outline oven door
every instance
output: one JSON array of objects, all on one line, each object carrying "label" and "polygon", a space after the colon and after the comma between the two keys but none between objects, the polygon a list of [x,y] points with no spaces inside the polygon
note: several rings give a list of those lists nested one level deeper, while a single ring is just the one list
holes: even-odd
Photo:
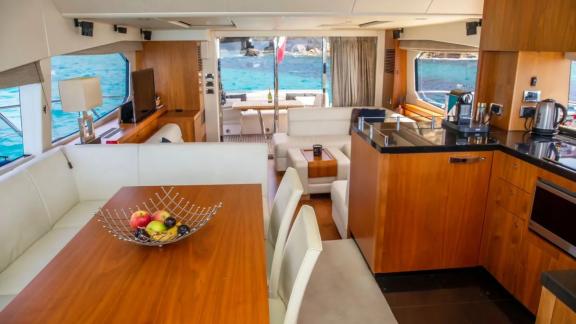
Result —
[{"label": "oven door", "polygon": [[533,231],[574,257],[576,257],[576,193],[573,192],[541,179],[537,182],[529,226],[529,228]]}]

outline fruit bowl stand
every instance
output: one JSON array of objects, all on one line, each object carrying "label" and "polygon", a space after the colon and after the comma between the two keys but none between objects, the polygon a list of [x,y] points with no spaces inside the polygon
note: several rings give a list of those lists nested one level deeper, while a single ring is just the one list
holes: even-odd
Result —
[{"label": "fruit bowl stand", "polygon": [[[202,207],[196,205],[184,198],[176,191],[174,187],[161,187],[161,192],[155,193],[152,197],[145,201],[140,205],[123,209],[99,209],[96,214],[97,219],[108,232],[114,237],[120,240],[129,242],[140,245],[161,247],[165,245],[177,242],[186,238],[199,230],[209,222],[222,206],[221,202],[209,207]],[[134,212],[141,210],[165,210],[178,221],[177,225],[163,232],[153,233],[149,236],[137,235],[138,231],[143,231],[143,229],[133,229],[130,225],[131,216]],[[187,230],[179,233],[178,228],[182,225],[186,225]]]}]

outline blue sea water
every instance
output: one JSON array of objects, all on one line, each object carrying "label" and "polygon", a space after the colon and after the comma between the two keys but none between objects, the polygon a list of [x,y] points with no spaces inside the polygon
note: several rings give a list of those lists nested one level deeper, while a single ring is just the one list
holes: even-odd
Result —
[{"label": "blue sea water", "polygon": [[[274,88],[274,56],[270,54],[250,57],[241,55],[221,57],[221,74],[223,89],[227,92],[245,92],[266,90]],[[279,65],[279,89],[284,90],[322,90],[322,77],[323,65],[321,56],[300,56],[286,55],[283,60]]]}]

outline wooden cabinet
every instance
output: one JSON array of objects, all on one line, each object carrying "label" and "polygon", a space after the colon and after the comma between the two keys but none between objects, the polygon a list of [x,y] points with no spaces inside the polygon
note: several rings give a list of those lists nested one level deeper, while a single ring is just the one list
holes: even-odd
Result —
[{"label": "wooden cabinet", "polygon": [[490,187],[488,196],[480,262],[495,278],[532,312],[536,313],[541,292],[540,275],[546,271],[564,269],[576,269],[576,260],[531,231],[528,227],[535,185],[539,177],[555,183],[572,191],[576,190],[576,183],[536,167],[528,163],[501,152],[495,152]]},{"label": "wooden cabinet", "polygon": [[560,323],[565,324],[576,323],[576,312],[569,307],[555,295],[543,286],[539,306],[536,322],[538,324],[558,324]]},{"label": "wooden cabinet", "polygon": [[478,264],[485,204],[492,161],[492,152],[381,154],[354,133],[352,149],[349,220],[350,231],[357,241],[373,272],[378,273],[438,269],[474,266]]},{"label": "wooden cabinet", "polygon": [[487,209],[486,214],[480,259],[480,263],[509,291],[514,291],[518,269],[518,256],[520,256],[523,231],[525,226],[525,221],[515,215],[510,213],[500,206],[496,205],[490,205]]}]

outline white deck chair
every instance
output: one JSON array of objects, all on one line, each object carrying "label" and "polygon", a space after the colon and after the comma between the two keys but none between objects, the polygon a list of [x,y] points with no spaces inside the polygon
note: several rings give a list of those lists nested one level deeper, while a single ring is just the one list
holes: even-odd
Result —
[{"label": "white deck chair", "polygon": [[315,213],[313,208],[305,205],[300,209],[289,235],[282,255],[282,259],[278,271],[278,276],[274,273],[271,278],[270,283],[271,293],[269,298],[270,324],[296,324],[298,319],[301,303],[312,272],[319,256],[322,250],[322,244]]}]

